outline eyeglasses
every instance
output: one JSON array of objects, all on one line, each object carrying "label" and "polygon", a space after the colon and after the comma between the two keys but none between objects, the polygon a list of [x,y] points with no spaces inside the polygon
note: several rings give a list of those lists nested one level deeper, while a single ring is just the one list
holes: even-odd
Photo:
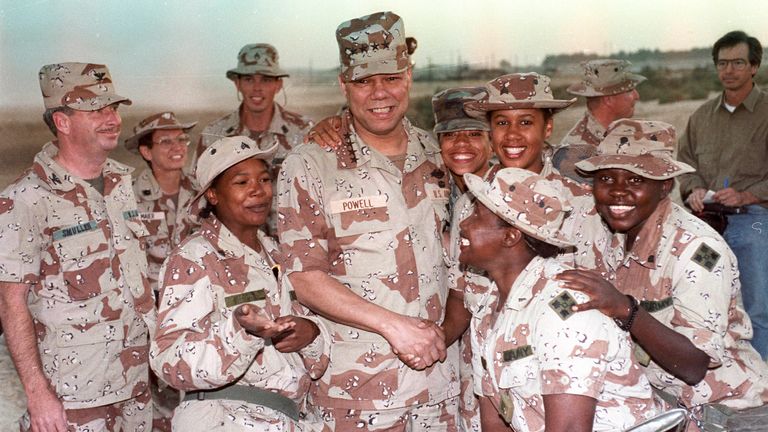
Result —
[{"label": "eyeglasses", "polygon": [[169,148],[175,144],[178,144],[186,147],[190,145],[192,139],[187,135],[180,135],[174,138],[166,137],[161,138],[157,141],[153,141],[153,144],[162,147]]},{"label": "eyeglasses", "polygon": [[728,66],[730,64],[734,70],[743,70],[749,64],[747,60],[743,59],[719,59],[716,64],[716,68],[719,70],[725,70]]}]

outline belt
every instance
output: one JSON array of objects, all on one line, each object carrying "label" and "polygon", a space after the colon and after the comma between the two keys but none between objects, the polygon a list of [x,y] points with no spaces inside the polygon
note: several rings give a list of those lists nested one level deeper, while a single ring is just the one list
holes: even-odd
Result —
[{"label": "belt", "polygon": [[184,401],[214,399],[237,400],[264,406],[280,412],[284,414],[295,421],[299,421],[299,411],[296,403],[292,400],[284,396],[274,392],[254,387],[238,385],[232,385],[222,389],[206,391],[193,391],[185,393]]}]

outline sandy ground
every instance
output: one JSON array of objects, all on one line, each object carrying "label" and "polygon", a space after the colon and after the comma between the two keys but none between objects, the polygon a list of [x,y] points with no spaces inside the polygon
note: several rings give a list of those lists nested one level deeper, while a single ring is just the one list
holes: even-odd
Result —
[{"label": "sandy ground", "polygon": [[[40,109],[0,110],[0,136],[4,137],[0,143],[0,188],[7,186],[29,165],[42,144],[50,140],[52,136],[42,121]],[[0,432],[17,430],[16,421],[24,410],[25,398],[6,348],[4,338],[0,338],[0,403]],[[305,114],[317,120],[333,114],[343,101],[337,88],[330,86],[317,86],[307,89],[290,89],[287,98],[289,108]],[[660,120],[673,124],[679,132],[683,130],[690,115],[704,101],[687,101],[671,104],[659,105],[656,101],[638,103],[635,114],[637,118]],[[206,124],[237,106],[237,101],[233,99],[231,107],[186,109],[175,109],[176,114],[184,121],[199,120],[199,126],[192,131],[194,136]],[[584,109],[583,103],[556,115],[555,128],[551,142],[556,143],[582,115]],[[136,103],[130,107],[120,108],[123,115],[123,137],[128,136],[133,126],[142,118],[167,107],[139,108]],[[412,97],[421,97],[433,94],[437,90],[459,85],[457,83],[416,83],[412,91]],[[143,168],[143,160],[121,148],[114,151],[113,158],[133,166]],[[464,85],[475,85],[478,83],[460,83]]]}]

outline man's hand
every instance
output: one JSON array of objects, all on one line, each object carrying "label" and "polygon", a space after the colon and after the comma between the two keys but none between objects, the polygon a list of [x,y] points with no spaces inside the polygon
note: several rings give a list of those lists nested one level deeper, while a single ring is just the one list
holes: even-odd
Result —
[{"label": "man's hand", "polygon": [[387,323],[387,327],[382,333],[392,347],[393,351],[405,364],[414,369],[419,370],[425,369],[438,361],[444,361],[446,357],[445,335],[440,327],[432,321],[422,320],[411,317],[401,316],[400,318]]},{"label": "man's hand", "polygon": [[706,194],[707,190],[703,188],[694,188],[687,198],[686,201],[689,207],[695,212],[701,212],[704,207],[703,201]]},{"label": "man's hand", "polygon": [[262,313],[261,309],[256,306],[248,304],[244,304],[235,309],[234,316],[240,325],[250,334],[266,339],[275,337],[291,330],[296,326],[295,322],[291,321],[285,321],[279,323],[268,318]]},{"label": "man's hand", "polygon": [[556,280],[560,281],[560,287],[582,292],[586,294],[590,297],[590,301],[573,306],[575,311],[583,311],[592,309],[596,309],[608,317],[615,318],[625,321],[630,311],[627,297],[616,289],[613,285],[596,272],[583,270],[567,270],[555,276]]},{"label": "man's hand", "polygon": [[312,141],[324,148],[337,148],[342,142],[342,137],[340,133],[342,123],[340,116],[334,116],[323,119],[314,126],[304,138],[304,143],[308,143]]},{"label": "man's hand", "polygon": [[68,427],[64,410],[63,405],[54,391],[47,387],[38,393],[30,394],[27,407],[30,417],[31,427],[31,431],[36,432],[66,432]]},{"label": "man's hand", "polygon": [[713,196],[713,200],[729,207],[736,207],[750,205],[760,201],[751,193],[747,191],[739,192],[732,188],[725,188],[716,192]]},{"label": "man's hand", "polygon": [[292,323],[292,329],[272,338],[272,342],[277,350],[284,353],[296,352],[310,344],[319,335],[320,331],[315,323],[307,319],[291,315],[289,316],[278,317],[275,321],[277,324]]}]

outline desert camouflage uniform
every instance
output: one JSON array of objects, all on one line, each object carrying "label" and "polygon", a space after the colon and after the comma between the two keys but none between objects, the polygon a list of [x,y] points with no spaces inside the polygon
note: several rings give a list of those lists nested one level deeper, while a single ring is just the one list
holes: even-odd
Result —
[{"label": "desert camouflage uniform", "polygon": [[[261,149],[270,148],[276,141],[279,145],[274,158],[270,163],[272,168],[272,178],[277,179],[282,163],[288,153],[294,148],[303,142],[304,137],[314,124],[309,118],[285,109],[275,102],[273,117],[268,129],[262,132],[251,132],[245,125],[241,124],[240,114],[241,106],[238,110],[216,120],[210,124],[202,131],[201,136],[196,152],[196,158],[200,156],[202,152],[217,140],[222,137],[242,135],[247,136],[256,141]],[[269,234],[276,237],[277,195],[273,201],[272,212],[268,221]]]},{"label": "desert camouflage uniform", "polygon": [[86,182],[71,175],[54,160],[58,150],[55,144],[49,141],[36,156],[32,167],[2,193],[0,200],[0,236],[4,247],[0,249],[0,281],[32,285],[27,304],[36,328],[38,347],[44,371],[66,410],[89,409],[78,411],[84,421],[105,410],[119,411],[119,404],[132,404],[134,417],[113,419],[122,430],[151,426],[152,407],[148,399],[148,331],[153,331],[155,322],[154,299],[146,275],[146,262],[142,240],[148,233],[141,222],[130,180],[131,168],[108,159],[103,169],[104,191],[103,196]]},{"label": "desert camouflage uniform", "polygon": [[[270,390],[293,400],[301,407],[311,380],[322,375],[328,363],[330,337],[316,318],[309,318],[318,324],[322,334],[297,353],[279,353],[270,342],[247,333],[232,315],[236,307],[247,302],[260,307],[270,319],[288,315],[306,315],[307,311],[293,299],[293,292],[280,286],[273,273],[273,267],[282,260],[277,243],[261,231],[259,236],[264,252],[259,254],[243,244],[212,215],[203,221],[199,231],[191,236],[174,251],[161,270],[163,295],[159,309],[159,325],[150,356],[153,369],[165,381],[175,388],[187,391],[217,389],[231,384]],[[173,421],[174,430],[184,431],[191,430],[303,430],[303,426],[278,411],[259,405],[237,400],[192,400],[183,402],[175,411]]]},{"label": "desert camouflage uniform", "polygon": [[631,252],[623,256],[624,235],[616,235],[612,256],[605,255],[616,276],[616,285],[621,292],[635,296],[657,320],[685,336],[698,348],[710,356],[710,368],[702,381],[694,386],[689,386],[666,372],[654,362],[639,348],[637,352],[642,363],[647,364],[646,373],[654,386],[674,395],[689,407],[707,403],[719,403],[737,410],[757,406],[768,402],[768,368],[748,341],[752,335],[751,324],[743,308],[736,259],[722,238],[705,223],[691,215],[667,198],[658,207],[645,223]]},{"label": "desert camouflage uniform", "polygon": [[561,141],[559,146],[555,151],[553,157],[553,165],[562,175],[578,182],[591,184],[591,178],[583,177],[577,173],[575,165],[577,162],[588,158],[597,155],[597,147],[604,137],[606,130],[587,110],[582,118],[565,136]]},{"label": "desert camouflage uniform", "polygon": [[639,366],[632,358],[632,343],[629,335],[618,328],[613,321],[595,310],[577,313],[551,305],[564,292],[569,292],[579,304],[589,300],[583,293],[560,289],[558,282],[552,279],[555,275],[569,268],[555,261],[537,257],[522,272],[511,288],[501,312],[495,313],[499,296],[492,294],[481,299],[479,311],[472,318],[472,334],[477,370],[476,392],[489,397],[501,414],[516,431],[543,431],[545,418],[543,395],[568,393],[587,396],[597,400],[594,431],[620,431],[657,414],[659,408],[653,399],[651,387]]},{"label": "desert camouflage uniform", "polygon": [[[279,228],[281,244],[287,259],[287,272],[321,270],[327,272],[359,296],[378,305],[404,315],[439,322],[443,320],[446,297],[446,266],[441,234],[448,220],[449,175],[443,167],[436,143],[424,132],[414,127],[404,118],[403,125],[408,137],[407,152],[402,170],[363,142],[352,128],[349,111],[342,115],[342,129],[346,144],[335,150],[326,150],[313,143],[299,148],[286,159],[279,181]],[[342,410],[385,410],[389,410],[426,404],[456,404],[453,398],[459,394],[456,348],[450,347],[447,361],[437,363],[422,371],[411,370],[397,358],[388,342],[378,334],[326,320],[334,338],[331,367],[311,391],[311,402],[314,406]],[[385,427],[377,418],[370,426]]]},{"label": "desert camouflage uniform", "polygon": [[158,275],[161,265],[175,247],[179,244],[199,225],[189,217],[187,211],[191,201],[197,192],[197,187],[192,177],[186,173],[182,174],[178,195],[172,196],[164,195],[151,170],[146,168],[134,181],[133,188],[138,203],[141,219],[149,232],[146,242],[147,255],[149,267],[148,275],[153,289],[157,292],[158,286]]}]

